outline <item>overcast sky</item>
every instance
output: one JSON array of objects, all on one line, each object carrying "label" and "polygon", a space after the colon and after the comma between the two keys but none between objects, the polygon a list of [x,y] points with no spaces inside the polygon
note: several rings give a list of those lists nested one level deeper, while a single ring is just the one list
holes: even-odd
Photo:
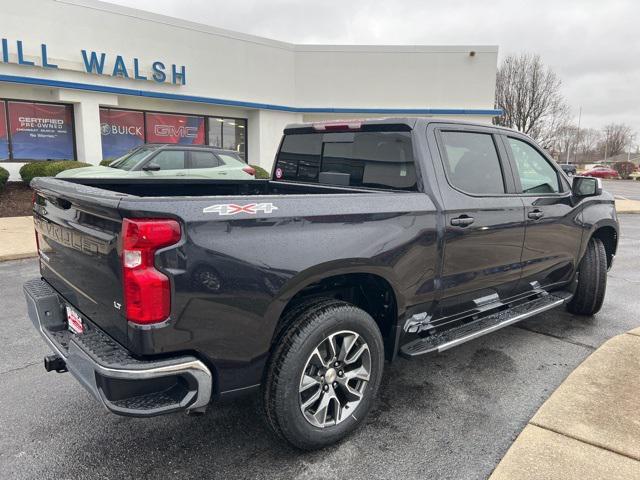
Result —
[{"label": "overcast sky", "polygon": [[394,0],[110,0],[110,2],[242,32],[295,43],[374,44],[486,44],[499,46],[501,55],[524,51],[539,53],[545,62],[559,74],[563,82],[563,90],[577,120],[579,109],[582,105],[582,126],[598,128],[609,122],[625,122],[631,124],[640,136],[640,1],[633,0]]}]

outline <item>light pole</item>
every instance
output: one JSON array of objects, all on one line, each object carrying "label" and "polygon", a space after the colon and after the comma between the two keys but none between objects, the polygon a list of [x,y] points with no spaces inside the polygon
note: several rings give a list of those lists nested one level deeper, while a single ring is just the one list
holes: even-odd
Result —
[{"label": "light pole", "polygon": [[579,111],[578,127],[576,139],[576,146],[574,152],[574,163],[575,165],[576,161],[577,152],[580,140],[581,132],[581,118],[582,106],[580,106]]}]

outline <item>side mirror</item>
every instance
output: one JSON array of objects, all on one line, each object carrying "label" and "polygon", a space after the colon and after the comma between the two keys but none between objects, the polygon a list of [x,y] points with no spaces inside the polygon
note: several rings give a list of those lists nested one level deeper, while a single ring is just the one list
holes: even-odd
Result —
[{"label": "side mirror", "polygon": [[142,168],[143,171],[158,171],[162,168],[160,166],[154,163],[149,163]]},{"label": "side mirror", "polygon": [[578,197],[599,196],[602,192],[602,182],[600,178],[591,177],[575,176],[573,179],[572,188],[572,192],[574,196]]}]

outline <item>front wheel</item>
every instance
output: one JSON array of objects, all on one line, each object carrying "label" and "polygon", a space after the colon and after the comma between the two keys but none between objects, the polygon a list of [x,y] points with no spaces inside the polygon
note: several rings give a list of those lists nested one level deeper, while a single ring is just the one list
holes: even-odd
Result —
[{"label": "front wheel", "polygon": [[384,351],[380,330],[374,320],[363,310],[343,301],[327,299],[297,311],[288,328],[282,335],[268,365],[263,390],[263,406],[270,427],[279,435],[296,447],[307,450],[319,448],[334,443],[349,434],[361,424],[369,411],[379,386],[383,369]]},{"label": "front wheel", "polygon": [[607,271],[607,265],[606,252],[603,242],[599,239],[595,238],[591,238],[589,242],[584,256],[580,263],[577,275],[578,284],[574,296],[567,306],[567,309],[572,313],[580,315],[593,315],[601,309],[606,291]]}]

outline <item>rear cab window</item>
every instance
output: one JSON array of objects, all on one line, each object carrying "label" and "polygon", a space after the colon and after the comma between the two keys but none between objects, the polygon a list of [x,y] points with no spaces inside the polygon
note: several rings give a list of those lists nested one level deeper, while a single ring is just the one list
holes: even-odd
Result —
[{"label": "rear cab window", "polygon": [[417,178],[413,150],[411,132],[397,128],[386,131],[342,131],[305,133],[291,133],[284,136],[276,161],[274,180],[294,181],[378,189],[417,191]]}]

